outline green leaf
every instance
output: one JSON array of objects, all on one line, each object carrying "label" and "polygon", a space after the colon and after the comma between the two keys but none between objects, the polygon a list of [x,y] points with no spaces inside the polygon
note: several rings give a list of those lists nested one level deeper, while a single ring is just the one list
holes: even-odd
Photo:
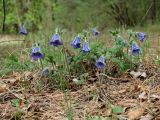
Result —
[{"label": "green leaf", "polygon": [[116,106],[112,105],[111,108],[112,106],[112,113],[117,114],[125,112],[124,111],[124,109],[120,106]]},{"label": "green leaf", "polygon": [[20,103],[20,100],[18,99],[15,99],[11,100],[11,103],[13,107],[19,107]]},{"label": "green leaf", "polygon": [[120,31],[117,29],[116,30],[112,30],[108,31],[110,32],[112,36],[117,36],[118,35]]},{"label": "green leaf", "polygon": [[119,46],[125,47],[127,44],[126,40],[125,40],[121,37],[117,37],[116,41],[116,45],[121,45]]},{"label": "green leaf", "polygon": [[123,66],[123,61],[119,60],[121,59],[116,58],[112,58],[112,61],[116,63],[122,68],[123,68],[124,64]]}]

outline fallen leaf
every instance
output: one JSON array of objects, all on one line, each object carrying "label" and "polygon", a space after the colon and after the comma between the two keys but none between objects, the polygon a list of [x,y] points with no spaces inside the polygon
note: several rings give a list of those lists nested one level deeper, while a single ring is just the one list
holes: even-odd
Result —
[{"label": "fallen leaf", "polygon": [[147,99],[146,92],[142,92],[139,96],[138,98],[143,99]]},{"label": "fallen leaf", "polygon": [[128,99],[126,100],[117,101],[119,102],[117,104],[124,107],[133,107],[137,105],[137,100],[135,99]]},{"label": "fallen leaf", "polygon": [[148,77],[147,76],[146,72],[143,72],[140,76],[144,78]]},{"label": "fallen leaf", "polygon": [[132,77],[136,78],[140,76],[142,73],[140,71],[136,72],[135,71],[131,71],[130,74],[131,76],[132,74]]},{"label": "fallen leaf", "polygon": [[140,120],[152,120],[153,118],[153,116],[149,114],[148,114],[144,116],[141,116]]},{"label": "fallen leaf", "polygon": [[3,79],[4,82],[11,83],[12,84],[16,82],[16,79],[12,78],[7,78],[9,79]]},{"label": "fallen leaf", "polygon": [[84,84],[84,81],[83,80],[79,80],[75,78],[72,80],[76,85],[80,85]]},{"label": "fallen leaf", "polygon": [[151,95],[151,97],[156,99],[160,99],[160,96],[158,95]]},{"label": "fallen leaf", "polygon": [[28,81],[32,79],[33,77],[32,72],[26,71],[25,73],[24,71],[24,76],[25,80],[29,80]]},{"label": "fallen leaf", "polygon": [[128,90],[125,89],[121,89],[123,90],[120,90],[117,92],[121,94],[126,92]]},{"label": "fallen leaf", "polygon": [[6,92],[8,88],[7,84],[3,83],[5,82],[0,81],[0,93]]},{"label": "fallen leaf", "polygon": [[130,109],[129,113],[128,111],[128,116],[129,120],[133,120],[138,119],[142,116],[145,110],[145,108],[139,107],[137,108]]}]

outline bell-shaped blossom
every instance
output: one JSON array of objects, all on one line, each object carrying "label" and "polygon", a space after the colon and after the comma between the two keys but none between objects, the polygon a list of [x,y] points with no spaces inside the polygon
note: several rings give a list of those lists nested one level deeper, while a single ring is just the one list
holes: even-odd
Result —
[{"label": "bell-shaped blossom", "polygon": [[34,47],[32,51],[31,56],[34,61],[37,61],[38,59],[42,59],[44,56],[40,49],[41,48],[37,46],[35,47]]},{"label": "bell-shaped blossom", "polygon": [[93,32],[95,37],[99,36],[100,32],[95,28],[94,27]]},{"label": "bell-shaped blossom", "polygon": [[26,29],[25,26],[26,25],[22,25],[20,28],[20,34],[25,35],[27,35],[28,34]]},{"label": "bell-shaped blossom", "polygon": [[132,45],[132,47],[131,51],[132,55],[140,54],[141,53],[141,49],[140,48],[136,42],[135,41]]},{"label": "bell-shaped blossom", "polygon": [[71,47],[72,46],[75,48],[80,48],[81,46],[80,47],[81,43],[81,38],[78,36],[76,37],[75,38],[71,43]]},{"label": "bell-shaped blossom", "polygon": [[146,37],[146,34],[141,32],[137,32],[139,33],[137,34],[140,41],[143,42]]},{"label": "bell-shaped blossom", "polygon": [[50,42],[50,44],[56,47],[62,45],[62,42],[60,37],[59,34],[54,34]]},{"label": "bell-shaped blossom", "polygon": [[88,42],[84,42],[82,50],[85,54],[86,53],[90,52],[91,48],[90,50],[89,43]]},{"label": "bell-shaped blossom", "polygon": [[95,64],[97,68],[101,69],[105,68],[106,65],[105,60],[105,59],[102,55],[96,62],[96,64]]}]

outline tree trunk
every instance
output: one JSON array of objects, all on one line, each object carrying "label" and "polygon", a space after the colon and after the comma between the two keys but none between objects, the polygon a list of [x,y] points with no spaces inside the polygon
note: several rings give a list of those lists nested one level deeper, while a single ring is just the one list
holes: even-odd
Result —
[{"label": "tree trunk", "polygon": [[5,4],[5,0],[3,0],[3,17],[2,30],[2,34],[6,33],[5,32],[5,26],[6,14]]}]

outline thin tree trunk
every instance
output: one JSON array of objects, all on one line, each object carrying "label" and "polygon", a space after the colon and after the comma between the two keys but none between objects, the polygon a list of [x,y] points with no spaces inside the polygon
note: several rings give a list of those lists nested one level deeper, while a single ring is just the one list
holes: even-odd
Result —
[{"label": "thin tree trunk", "polygon": [[5,0],[3,0],[3,18],[2,29],[2,33],[5,33],[5,26],[6,14],[5,4]]}]

